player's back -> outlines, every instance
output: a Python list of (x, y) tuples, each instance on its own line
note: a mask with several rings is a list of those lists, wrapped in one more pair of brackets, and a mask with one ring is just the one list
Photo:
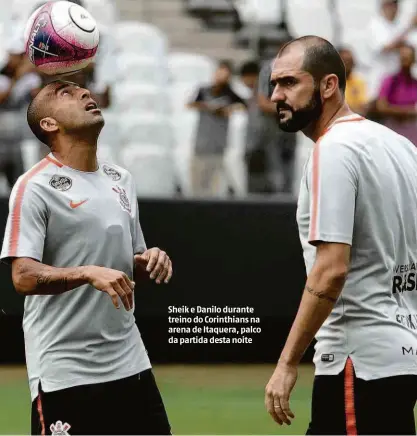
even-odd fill
[[(417, 255), (417, 221), (414, 216), (417, 205), (417, 149), (410, 141), (383, 126), (367, 120), (348, 117), (334, 124), (315, 147), (316, 153), (306, 167), (314, 168), (314, 159), (319, 163), (316, 175), (324, 187), (319, 194), (319, 217), (313, 220), (308, 213), (308, 222), (318, 222), (319, 233), (315, 239), (330, 242), (349, 243), (351, 247), (350, 267), (343, 290), (332, 312), (316, 336), (317, 341), (315, 361), (318, 374), (336, 374), (342, 370), (347, 357), (351, 356), (358, 378), (369, 379), (404, 374), (417, 374), (417, 307), (416, 259)], [(308, 272), (313, 267), (316, 250), (310, 244), (312, 237), (306, 235), (305, 225), (309, 201), (314, 203), (314, 187), (310, 191), (307, 184), (300, 192), (298, 218)], [(351, 198), (339, 200), (336, 196), (343, 196), (345, 192), (342, 187), (332, 186), (332, 178), (327, 179), (329, 165), (346, 169), (345, 177), (353, 186)], [(351, 223), (351, 242), (336, 232), (341, 227), (334, 223), (335, 219)], [(353, 213), (352, 219), (347, 219), (342, 215)], [(350, 203), (348, 207), (340, 206), (344, 202)], [(311, 180), (315, 177), (313, 168)]]

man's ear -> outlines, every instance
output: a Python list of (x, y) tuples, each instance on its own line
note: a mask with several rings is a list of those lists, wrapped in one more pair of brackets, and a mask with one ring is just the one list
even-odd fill
[(58, 131), (58, 126), (56, 120), (50, 117), (45, 117), (47, 118), (43, 118), (40, 122), (40, 125), (43, 130), (49, 133), (55, 132)]
[(339, 86), (339, 83), (338, 78), (335, 74), (332, 74), (325, 76), (322, 81), (322, 94), (324, 99), (327, 99), (333, 96), (336, 92)]

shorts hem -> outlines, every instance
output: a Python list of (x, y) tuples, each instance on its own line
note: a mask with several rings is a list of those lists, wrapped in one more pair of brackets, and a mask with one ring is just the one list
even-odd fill
[[(135, 368), (130, 371), (122, 373), (118, 373), (110, 375), (106, 377), (84, 378), (79, 378), (73, 379), (63, 382), (49, 382), (45, 379), (38, 378), (38, 383), (41, 382), (42, 386), (42, 390), (47, 393), (84, 385), (90, 385), (110, 382), (115, 381), (132, 376), (152, 368), (152, 364), (150, 364), (143, 367)], [(37, 391), (35, 395), (31, 392), (32, 402), (37, 398), (39, 392)]]

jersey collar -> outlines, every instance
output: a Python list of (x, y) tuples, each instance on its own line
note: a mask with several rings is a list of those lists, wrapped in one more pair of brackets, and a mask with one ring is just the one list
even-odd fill
[(352, 114), (342, 117), (341, 117), (336, 120), (329, 126), (328, 126), (320, 137), (319, 140), (329, 132), (335, 125), (343, 123), (350, 122), (362, 121), (367, 119), (357, 114)]

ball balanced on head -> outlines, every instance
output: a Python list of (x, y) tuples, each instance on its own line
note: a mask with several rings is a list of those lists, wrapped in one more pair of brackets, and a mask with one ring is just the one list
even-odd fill
[(42, 72), (48, 75), (57, 75), (70, 74), (85, 68), (93, 61), (96, 54), (99, 42), (99, 31), (96, 21), (87, 10), (76, 4), (66, 1), (48, 2), (36, 10), (29, 19), (25, 31), (26, 52), (31, 62)]

